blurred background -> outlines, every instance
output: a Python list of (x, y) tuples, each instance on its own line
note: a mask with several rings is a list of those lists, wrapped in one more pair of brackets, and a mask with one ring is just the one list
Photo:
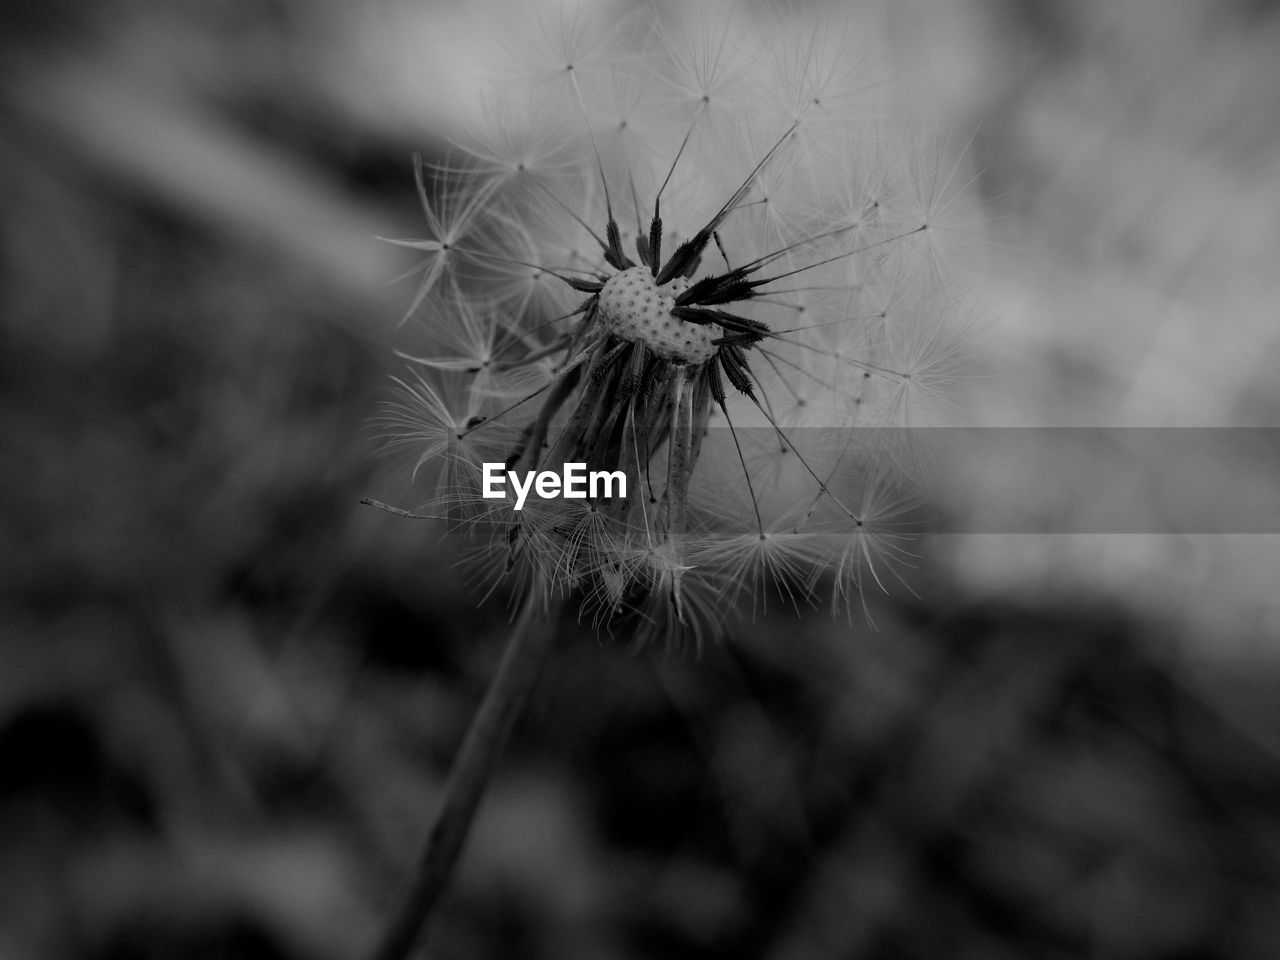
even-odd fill
[[(398, 321), (413, 289), (391, 282), (414, 262), (373, 237), (421, 235), (410, 155), (439, 151), (473, 71), (462, 4), (419, 0), (16, 1), (0, 7), (0, 958), (350, 958), (364, 951), (421, 840), (447, 765), (502, 647), (503, 598), (480, 604), (453, 563), (457, 549), (420, 525), (356, 504), (379, 483), (368, 420), (385, 397)], [(632, 654), (569, 623), (503, 764), (429, 946), (438, 957), (970, 957), (1271, 958), (1280, 939), (1280, 542), (1272, 535), (970, 535), (928, 539), (904, 586), (866, 598), (875, 627), (776, 605), (699, 658)], [(866, 3), (872, 47), (910, 109), (963, 145), (975, 174), (965, 267), (983, 304), (983, 374), (969, 386), (968, 423), (1020, 426), (1280, 426), (1280, 5), (1268, 0), (888, 0)]]

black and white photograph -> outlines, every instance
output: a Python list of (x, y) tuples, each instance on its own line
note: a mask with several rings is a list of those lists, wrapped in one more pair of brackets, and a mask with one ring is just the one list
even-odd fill
[(0, 19), (0, 960), (1273, 960), (1280, 945), (1280, 2), (1247, 0), (14, 0)]

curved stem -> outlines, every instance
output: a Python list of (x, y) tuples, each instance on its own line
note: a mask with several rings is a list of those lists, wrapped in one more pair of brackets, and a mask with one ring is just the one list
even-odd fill
[(472, 721), (446, 781), (434, 823), (421, 852), (415, 871), (373, 955), (371, 960), (405, 960), (424, 933), (430, 917), (453, 872), (490, 777), (513, 728), (535, 686), (553, 639), (552, 618), (539, 616), (538, 590), (532, 589), (523, 604), (499, 666)]

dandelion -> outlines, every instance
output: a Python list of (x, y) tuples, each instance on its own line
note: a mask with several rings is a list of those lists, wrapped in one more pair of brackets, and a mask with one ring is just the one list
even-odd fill
[[(398, 242), (426, 253), (409, 319), (426, 346), (403, 354), (414, 368), (387, 423), (393, 448), (421, 448), (412, 465), (432, 511), (489, 537), (480, 567), (523, 581), (546, 596), (584, 597), (583, 614), (603, 627), (651, 637), (698, 636), (725, 622), (721, 567), (736, 594), (745, 581), (810, 597), (814, 568), (844, 569), (851, 549), (871, 565), (892, 551), (891, 528), (840, 478), (867, 465), (861, 438), (843, 427), (896, 425), (950, 384), (956, 357), (955, 303), (930, 224), (948, 184), (921, 186), (919, 163), (883, 141), (890, 127), (869, 113), (855, 38), (830, 24), (751, 20), (729, 4), (702, 3), (669, 20), (648, 10), (610, 26), (579, 12), (537, 19), (520, 33), (534, 50), (506, 62), (504, 84), (489, 92), (453, 160), (416, 171), (429, 239)], [(478, 491), (485, 461), (525, 474), (568, 462), (627, 475), (629, 496), (621, 503), (546, 498), (517, 510), (512, 499), (486, 500)]]
[[(894, 520), (902, 498), (897, 455), (856, 428), (896, 426), (946, 397), (961, 344), (963, 310), (933, 218), (955, 198), (943, 168), (927, 176), (868, 103), (870, 84), (858, 38), (843, 20), (751, 14), (738, 4), (704, 2), (610, 18), (586, 6), (530, 18), (500, 50), (495, 83), (464, 126), (455, 155), (434, 165), (418, 162), (418, 190), (430, 237), (401, 243), (426, 254), (405, 330), (418, 342), (402, 354), (410, 369), (383, 423), (391, 449), (408, 453), (414, 481), (427, 491), (419, 515), (443, 517), (478, 541), (476, 567), (488, 589), (507, 579), (526, 597), (525, 613), (566, 597), (598, 628), (642, 641), (714, 635), (734, 610), (755, 610), (776, 597), (846, 606), (904, 549)], [(570, 465), (625, 478), (626, 497), (568, 496), (568, 484), (518, 485)], [(509, 479), (496, 496), (488, 479), (497, 463)]]

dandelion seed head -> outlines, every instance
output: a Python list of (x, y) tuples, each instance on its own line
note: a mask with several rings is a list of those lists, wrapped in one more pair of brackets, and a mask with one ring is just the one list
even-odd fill
[[(717, 634), (736, 608), (760, 609), (767, 594), (810, 604), (825, 583), (835, 604), (849, 600), (898, 556), (892, 521), (900, 501), (871, 466), (902, 460), (868, 445), (852, 426), (898, 426), (948, 391), (960, 359), (966, 305), (950, 259), (938, 250), (934, 226), (953, 210), (958, 176), (933, 161), (917, 160), (894, 125), (880, 121), (859, 33), (835, 11), (817, 19), (706, 0), (674, 6), (649, 3), (622, 17), (612, 4), (539, 5), (530, 12), (504, 4), (494, 83), (470, 112), (450, 158), (416, 167), (428, 237), (398, 242), (422, 256), (406, 329), (416, 342), (401, 355), (412, 368), (383, 421), (389, 450), (408, 456), (426, 499), (480, 537), (478, 579), (485, 591), (508, 578), (520, 589), (578, 596), (586, 618), (603, 631), (656, 639)], [(577, 463), (627, 477), (628, 496), (618, 499), (483, 498), (478, 493), (485, 461), (526, 473)]]

